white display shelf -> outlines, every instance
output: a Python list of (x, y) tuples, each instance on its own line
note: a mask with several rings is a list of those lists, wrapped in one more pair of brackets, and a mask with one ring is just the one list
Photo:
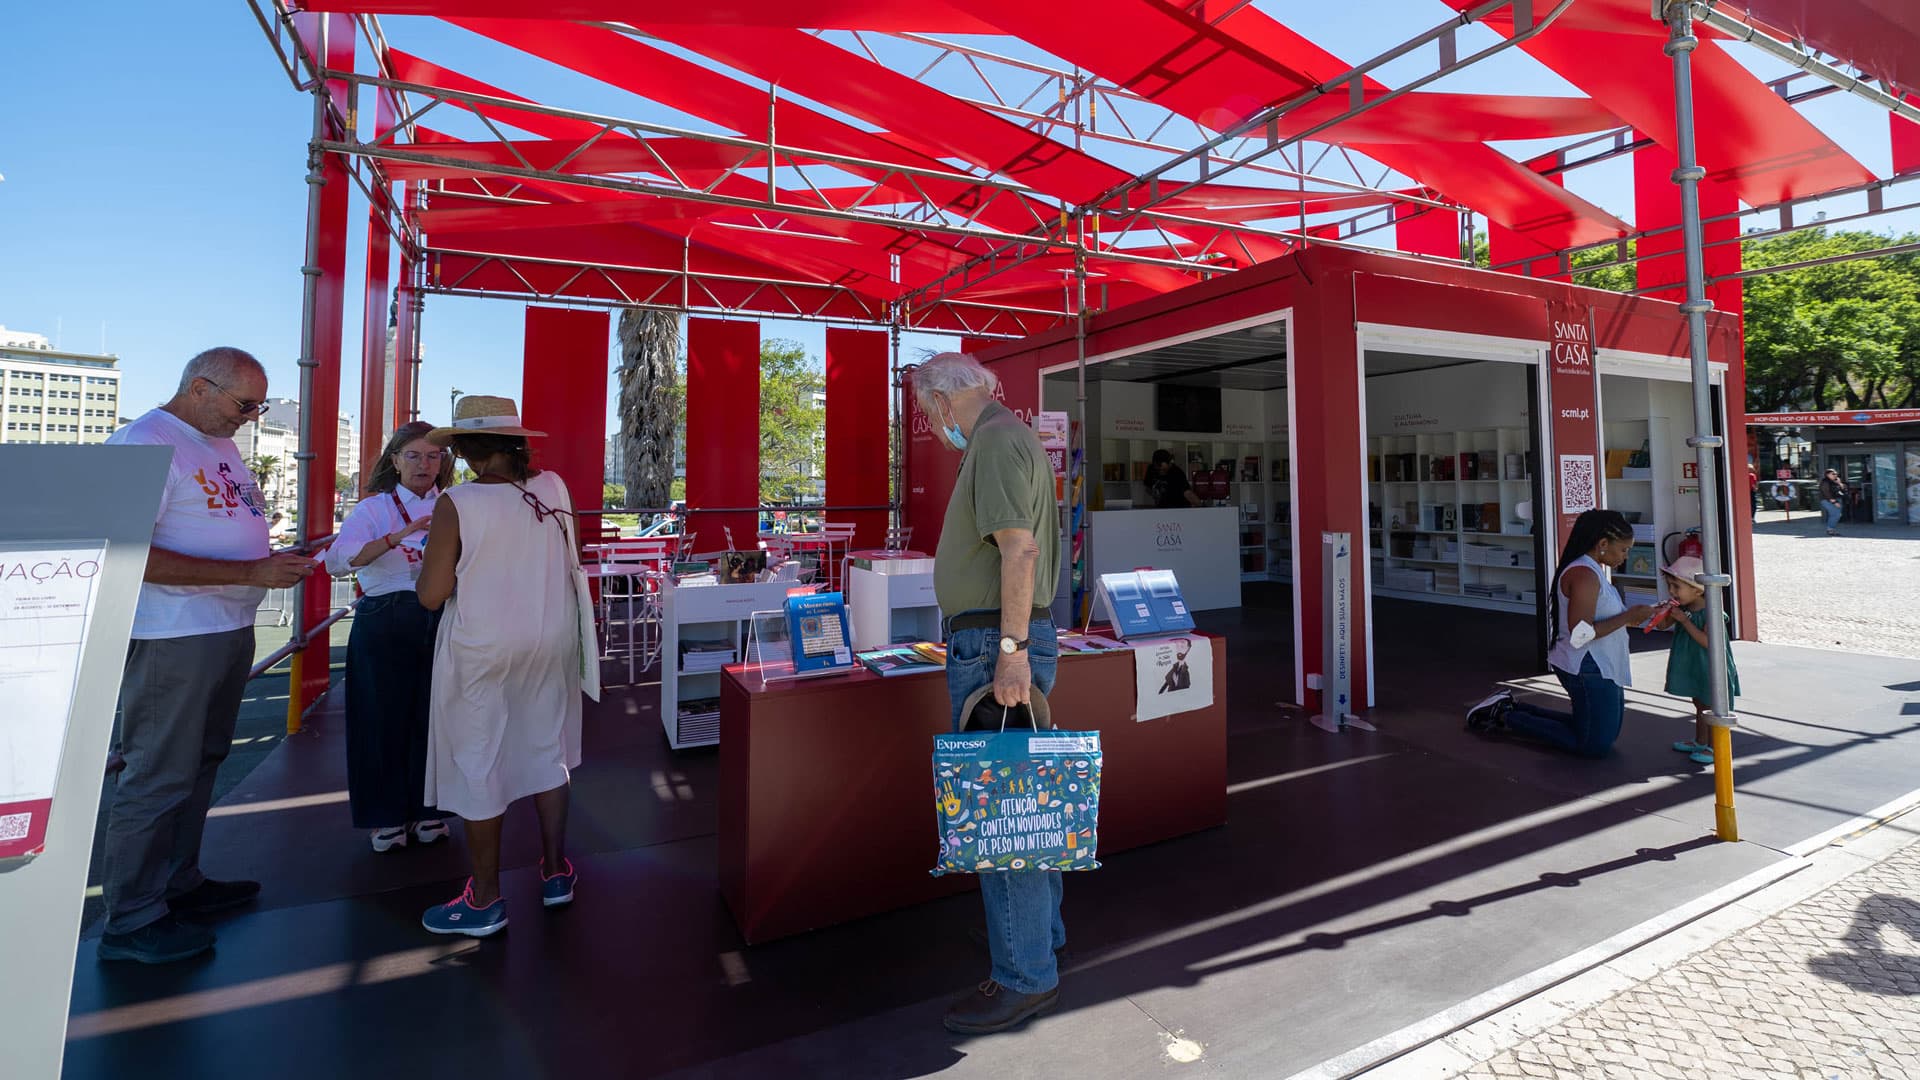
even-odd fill
[[(1532, 475), (1508, 475), (1516, 459), (1523, 473), (1531, 441), (1527, 428), (1509, 427), (1377, 437), (1369, 440), (1369, 496), (1383, 523), (1368, 530), (1377, 596), (1513, 612), (1532, 612), (1533, 604), (1470, 595), (1461, 590), (1405, 590), (1380, 586), (1387, 567), (1427, 570), (1456, 570), (1461, 586), (1499, 583), (1515, 589), (1536, 579), (1535, 567), (1489, 564), (1470, 560), (1467, 545), (1488, 545), (1510, 550), (1536, 550), (1533, 534), (1465, 528), (1466, 505), (1496, 506), (1501, 526), (1516, 520), (1518, 504), (1531, 500)], [(1393, 538), (1406, 537), (1446, 537), (1456, 542), (1451, 559), (1391, 555)], [(1476, 464), (1490, 456), (1496, 476), (1461, 478), (1462, 455), (1475, 454)], [(1385, 479), (1395, 456), (1412, 455), (1416, 478)], [(1456, 476), (1445, 481), (1417, 477), (1438, 460), (1448, 461)], [(1453, 506), (1454, 529), (1432, 528), (1431, 515), (1435, 506)], [(1390, 524), (1397, 516), (1402, 521), (1398, 528)]]
[(856, 566), (848, 569), (848, 609), (852, 620), (851, 639), (855, 651), (885, 648), (899, 641), (941, 641), (941, 613), (934, 594), (934, 577), (931, 571), (891, 574), (872, 571)]
[(684, 700), (717, 699), (720, 694), (721, 671), (682, 672), (680, 668), (680, 646), (683, 641), (732, 641), (738, 658), (744, 654), (747, 625), (755, 611), (783, 610), (788, 591), (796, 586), (790, 582), (695, 586), (681, 586), (668, 582), (662, 592), (660, 687), (660, 719), (670, 746), (675, 750), (719, 743), (719, 723), (717, 715), (682, 721), (679, 707)]

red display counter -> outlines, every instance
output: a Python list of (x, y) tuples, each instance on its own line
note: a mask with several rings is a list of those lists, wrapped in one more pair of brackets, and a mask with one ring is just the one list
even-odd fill
[[(726, 669), (721, 690), (719, 869), (721, 891), (745, 939), (753, 944), (914, 904), (976, 887), (972, 875), (928, 876), (936, 855), (931, 760), (933, 736), (949, 731), (950, 708), (944, 677), (934, 674), (882, 678), (866, 672), (762, 686), (758, 674), (737, 666)], [(1133, 721), (1135, 682), (1131, 652), (1063, 655), (1050, 702), (1056, 727), (1101, 731), (1104, 757), (1099, 852), (1103, 859), (1118, 852), (1224, 824), (1226, 817), (1225, 639), (1209, 634), (1213, 641), (1214, 703), (1209, 708), (1144, 722)]]

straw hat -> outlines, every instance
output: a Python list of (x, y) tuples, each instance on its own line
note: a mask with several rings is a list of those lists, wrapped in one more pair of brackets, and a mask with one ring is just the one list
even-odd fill
[(546, 436), (545, 432), (529, 429), (523, 426), (515, 402), (510, 398), (479, 395), (461, 397), (455, 405), (453, 422), (450, 426), (435, 428), (424, 436), (433, 445), (446, 446), (455, 435), (494, 435), (528, 437)]
[(1697, 556), (1687, 555), (1676, 559), (1669, 565), (1663, 568), (1663, 572), (1684, 582), (1697, 585), (1696, 578), (1705, 572), (1703, 561)]

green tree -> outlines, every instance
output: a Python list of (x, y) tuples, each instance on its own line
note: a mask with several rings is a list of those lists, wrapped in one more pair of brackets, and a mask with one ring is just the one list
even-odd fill
[[(800, 343), (784, 339), (768, 339), (761, 344), (760, 403), (760, 497), (763, 502), (791, 503), (813, 493), (814, 480), (824, 474), (824, 409), (816, 396), (824, 393), (824, 376), (819, 360), (808, 356)], [(876, 469), (886, 464), (875, 462)]]
[[(1910, 407), (1920, 401), (1920, 260), (1909, 254), (1856, 260), (1755, 276), (1745, 281), (1745, 323), (1749, 410)], [(1744, 265), (1749, 269), (1803, 262), (1920, 241), (1920, 236), (1813, 230), (1743, 244)]]
[(603, 482), (603, 494), (602, 507), (607, 508), (619, 507), (625, 505), (626, 488), (623, 484), (607, 483)]

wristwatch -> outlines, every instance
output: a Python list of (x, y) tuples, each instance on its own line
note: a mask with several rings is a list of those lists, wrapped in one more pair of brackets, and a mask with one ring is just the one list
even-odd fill
[(1017, 640), (1009, 636), (1001, 636), (1000, 641), (1000, 650), (1003, 655), (1011, 655), (1017, 652), (1028, 648), (1031, 639)]

